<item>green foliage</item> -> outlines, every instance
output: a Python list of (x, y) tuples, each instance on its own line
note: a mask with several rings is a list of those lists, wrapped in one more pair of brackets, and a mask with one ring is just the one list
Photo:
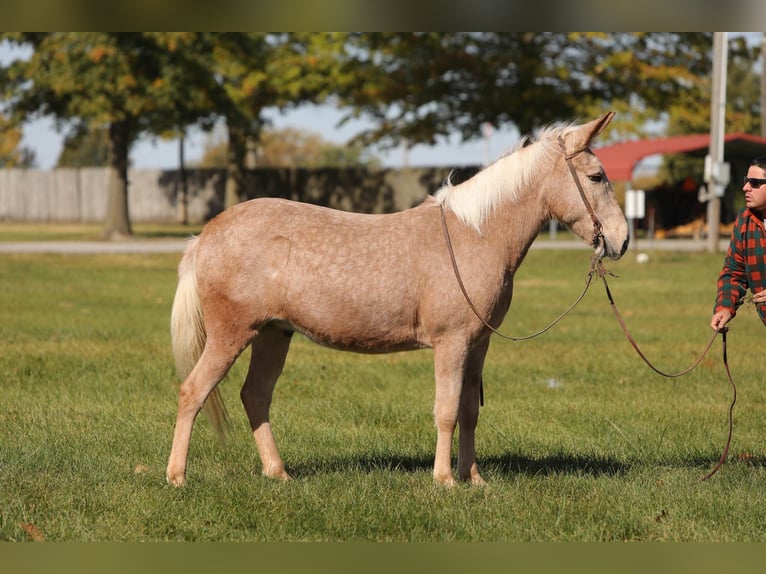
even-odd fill
[(108, 150), (109, 150), (108, 132), (102, 128), (71, 134), (65, 139), (62, 150), (57, 161), (56, 167), (62, 168), (99, 167), (109, 166)]
[(229, 137), (228, 170), (232, 188), (226, 195), (237, 197), (248, 139), (257, 141), (262, 123), (261, 113), (268, 106), (285, 107), (321, 97), (327, 90), (336, 40), (333, 34), (193, 33), (144, 32), (140, 33), (59, 33), (0, 33), (0, 41), (31, 48), (31, 57), (17, 59), (0, 69), (0, 98), (5, 101), (12, 126), (17, 126), (39, 115), (54, 115), (59, 125), (74, 134), (103, 129), (109, 134), (109, 163), (117, 171), (117, 181), (110, 187), (105, 236), (123, 236), (131, 233), (127, 202), (127, 166), (130, 147), (140, 134), (181, 135), (190, 123), (209, 128), (216, 119), (225, 118)]
[(484, 121), (494, 125), (512, 124), (525, 134), (547, 123), (603, 113), (605, 109), (618, 109), (623, 117), (609, 128), (614, 137), (640, 133), (647, 121), (659, 119), (682, 93), (692, 99), (700, 97), (698, 77), (710, 74), (711, 33), (570, 33), (554, 32), (528, 33), (382, 33), (350, 35), (348, 75), (339, 87), (344, 102), (378, 119), (378, 125), (365, 139), (396, 143), (401, 139), (429, 143), (457, 131), (465, 139), (478, 137)]
[[(729, 42), (727, 62), (727, 92), (725, 118), (725, 129), (727, 133), (761, 134), (761, 116), (760, 112), (761, 100), (760, 74), (754, 66), (758, 59), (758, 47), (751, 47), (742, 38)], [(685, 80), (691, 88), (680, 92), (668, 107), (667, 135), (681, 135), (693, 133), (709, 133), (711, 112), (711, 74), (690, 75)], [(667, 181), (680, 181), (688, 175), (702, 182), (704, 158), (690, 156), (686, 154), (672, 154), (663, 156), (663, 162), (659, 171), (661, 178)], [(741, 193), (735, 181), (734, 190), (734, 202), (741, 203)]]
[[(718, 344), (695, 372), (677, 380), (665, 380), (645, 368), (622, 335), (598, 283), (571, 315), (545, 336), (522, 343), (492, 341), (485, 372), (486, 405), (481, 412), (477, 442), (480, 463), (490, 487), (443, 489), (432, 485), (431, 468), (435, 438), (432, 419), (433, 377), (430, 351), (376, 356), (355, 355), (322, 349), (297, 336), (276, 393), (271, 419), (293, 482), (273, 482), (259, 476), (257, 456), (237, 394), (247, 364), (241, 359), (221, 386), (235, 427), (228, 443), (220, 444), (206, 419), (199, 417), (192, 440), (188, 487), (178, 490), (165, 485), (164, 474), (176, 409), (176, 383), (169, 348), (168, 319), (179, 255), (46, 256), (0, 255), (0, 341), (0, 540), (97, 541), (763, 541), (766, 537), (763, 485), (766, 390), (762, 383), (762, 326), (753, 312), (742, 309), (729, 334), (729, 362), (739, 389), (732, 448), (727, 464), (709, 481), (699, 482), (720, 456), (726, 437), (726, 416), (731, 394), (722, 369)], [(631, 253), (609, 267), (621, 277), (609, 279), (613, 294), (642, 350), (660, 367), (671, 371), (688, 366), (710, 337), (708, 322), (721, 255), (650, 252), (650, 263), (638, 265)], [(514, 302), (502, 330), (526, 335), (561, 312), (581, 292), (589, 251), (532, 250), (517, 274)]]
[[(754, 66), (758, 59), (759, 48), (749, 46), (742, 38), (728, 43), (727, 70), (726, 131), (730, 133), (740, 132), (754, 134), (760, 133), (760, 74)], [(710, 129), (711, 95), (711, 73), (687, 76), (685, 80), (689, 88), (678, 93), (674, 101), (669, 102), (667, 135), (679, 135), (691, 133), (707, 133)]]
[(35, 155), (33, 151), (21, 145), (22, 135), (22, 130), (19, 128), (10, 124), (2, 113), (0, 115), (0, 168), (33, 167), (35, 160)]
[[(279, 130), (265, 128), (262, 132), (255, 154), (255, 167), (358, 167), (362, 166), (373, 167), (380, 164), (380, 160), (368, 154), (362, 144), (341, 145), (326, 141), (320, 134), (290, 128)], [(213, 134), (207, 138), (202, 158), (198, 163), (199, 167), (225, 167), (227, 143)]]

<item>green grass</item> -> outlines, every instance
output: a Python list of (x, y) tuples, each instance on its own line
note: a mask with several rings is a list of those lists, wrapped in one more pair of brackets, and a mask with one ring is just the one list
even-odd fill
[[(1, 222), (0, 227), (0, 242), (35, 241), (100, 241), (103, 225), (97, 224), (75, 224), (57, 223), (53, 224), (19, 223)], [(178, 224), (164, 224), (140, 223), (132, 225), (134, 236), (139, 239), (162, 238), (182, 238), (198, 233), (203, 228), (201, 224), (186, 225)]]
[[(293, 482), (283, 483), (263, 479), (238, 395), (247, 362), (241, 359), (221, 386), (234, 424), (229, 442), (220, 444), (206, 419), (199, 417), (192, 439), (187, 488), (177, 489), (165, 485), (164, 472), (174, 423), (177, 387), (169, 347), (168, 321), (178, 255), (102, 256), (0, 255), (0, 540), (113, 541), (761, 541), (766, 539), (764, 432), (766, 423), (762, 352), (763, 328), (752, 310), (742, 310), (729, 333), (729, 361), (739, 392), (731, 454), (720, 473), (704, 483), (699, 479), (716, 464), (725, 444), (730, 391), (720, 361), (720, 342), (694, 372), (677, 380), (664, 379), (646, 368), (625, 339), (610, 310), (601, 283), (595, 283), (582, 303), (552, 331), (529, 342), (492, 341), (485, 370), (485, 405), (481, 412), (477, 444), (481, 468), (490, 486), (446, 489), (432, 485), (431, 468), (435, 436), (432, 419), (433, 377), (429, 350), (372, 357), (325, 350), (296, 336), (272, 409), (275, 433)], [(672, 371), (686, 367), (710, 339), (708, 322), (722, 255), (656, 252), (648, 264), (638, 265), (631, 254), (609, 267), (621, 277), (609, 280), (615, 299), (643, 351), (661, 368)], [(516, 294), (503, 331), (524, 336), (556, 317), (580, 293), (589, 261), (587, 251), (532, 251), (517, 275)]]

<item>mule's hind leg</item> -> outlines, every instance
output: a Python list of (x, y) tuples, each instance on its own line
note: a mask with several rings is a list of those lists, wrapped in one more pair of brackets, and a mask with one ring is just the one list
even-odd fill
[(194, 422), (197, 415), (203, 406), (208, 395), (223, 378), (241, 351), (241, 348), (228, 345), (218, 345), (213, 338), (208, 338), (203, 352), (193, 370), (180, 386), (176, 423), (171, 451), (166, 471), (167, 482), (175, 486), (182, 486), (185, 482), (186, 468), (188, 452)]
[(477, 425), (479, 413), (483, 366), (489, 343), (489, 339), (470, 351), (465, 373), (458, 416), (459, 434), (458, 459), (458, 479), (466, 481), (470, 480), (474, 485), (482, 485), (486, 484), (484, 480), (479, 473), (476, 460), (475, 439), (475, 430)]
[(262, 465), (262, 473), (267, 477), (287, 480), (291, 478), (285, 470), (273, 436), (269, 419), (269, 411), (275, 385), (282, 371), (291, 340), (291, 333), (267, 325), (252, 342), (252, 354), (247, 377), (240, 394), (244, 406), (249, 420)]

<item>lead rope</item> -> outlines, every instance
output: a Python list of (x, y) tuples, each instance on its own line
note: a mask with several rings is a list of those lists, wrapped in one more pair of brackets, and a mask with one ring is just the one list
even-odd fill
[(475, 316), (481, 321), (483, 325), (493, 333), (505, 339), (515, 341), (522, 341), (531, 339), (541, 335), (549, 330), (564, 318), (584, 297), (592, 282), (593, 276), (596, 270), (595, 258), (592, 262), (590, 271), (587, 276), (585, 287), (573, 304), (551, 323), (539, 331), (527, 336), (509, 336), (499, 331), (486, 320), (479, 311), (473, 302), (467, 291), (461, 276), (457, 263), (451, 240), (445, 212), (443, 205), (439, 203), (443, 230), (454, 273), (460, 289), (465, 299)]
[(719, 332), (722, 336), (722, 360), (733, 395), (728, 414), (728, 435), (723, 452), (718, 462), (712, 470), (700, 480), (705, 481), (717, 473), (726, 460), (729, 451), (733, 433), (733, 412), (737, 397), (737, 390), (728, 364), (727, 351), (727, 336), (728, 328), (724, 327), (715, 332), (704, 350), (691, 366), (677, 373), (670, 374), (662, 371), (654, 366), (643, 353), (628, 329), (617, 307), (608, 285), (605, 268), (599, 263), (598, 273), (602, 278), (610, 305), (626, 337), (637, 353), (652, 370), (661, 375), (668, 378), (676, 378), (688, 373), (698, 366), (710, 349)]

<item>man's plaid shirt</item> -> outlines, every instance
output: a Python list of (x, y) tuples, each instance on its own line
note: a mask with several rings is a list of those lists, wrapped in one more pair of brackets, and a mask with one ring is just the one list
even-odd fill
[[(747, 208), (739, 212), (733, 229), (730, 243), (717, 284), (717, 296), (713, 313), (726, 308), (734, 315), (741, 304), (748, 288), (755, 293), (766, 288), (766, 231), (763, 220)], [(756, 306), (760, 318), (766, 325), (766, 304)]]

